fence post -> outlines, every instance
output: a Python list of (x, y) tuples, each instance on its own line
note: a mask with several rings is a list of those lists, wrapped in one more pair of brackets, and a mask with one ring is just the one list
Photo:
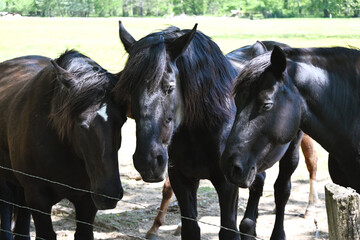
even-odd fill
[(328, 221), (329, 239), (332, 240), (351, 240), (360, 239), (360, 195), (356, 193), (356, 191), (350, 188), (345, 188), (333, 183), (325, 185), (325, 195), (327, 215)]

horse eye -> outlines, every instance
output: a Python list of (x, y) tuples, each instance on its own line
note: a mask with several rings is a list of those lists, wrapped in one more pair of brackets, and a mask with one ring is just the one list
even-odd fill
[(89, 127), (88, 123), (83, 122), (80, 124), (80, 128), (83, 129), (89, 129)]
[(165, 121), (168, 125), (173, 119), (172, 117), (168, 117)]
[(272, 102), (267, 102), (266, 104), (265, 102), (262, 108), (263, 111), (268, 111), (272, 108), (273, 104)]
[(166, 90), (165, 94), (166, 92), (166, 95), (169, 95), (174, 91), (175, 87), (173, 86), (168, 86), (170, 87)]

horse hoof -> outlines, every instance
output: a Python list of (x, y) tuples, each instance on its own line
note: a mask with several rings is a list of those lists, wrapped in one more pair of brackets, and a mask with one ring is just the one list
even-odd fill
[(243, 239), (250, 240), (255, 239), (256, 235), (256, 229), (255, 231), (256, 225), (256, 223), (252, 220), (248, 218), (246, 218), (242, 220), (240, 224), (240, 232), (244, 234), (241, 235), (241, 239)]
[(272, 214), (276, 214), (276, 207), (272, 210)]
[(180, 236), (181, 234), (181, 225), (178, 225), (178, 226), (174, 233), (172, 234), (175, 236)]
[(151, 233), (147, 233), (145, 237), (146, 239), (153, 240), (158, 240), (158, 235), (153, 234)]

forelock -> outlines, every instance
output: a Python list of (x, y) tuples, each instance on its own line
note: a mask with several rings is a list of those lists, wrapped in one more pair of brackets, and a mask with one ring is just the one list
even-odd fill
[(238, 76), (236, 79), (236, 82), (233, 94), (235, 94), (243, 88), (248, 87), (254, 83), (260, 80), (262, 75), (270, 65), (270, 58), (271, 52), (269, 52), (254, 58), (245, 65), (243, 70)]

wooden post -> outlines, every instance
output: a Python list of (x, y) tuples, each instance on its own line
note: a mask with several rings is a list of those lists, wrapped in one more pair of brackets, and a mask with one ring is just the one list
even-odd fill
[(351, 240), (360, 239), (360, 195), (354, 190), (350, 188), (345, 188), (340, 186), (332, 183), (325, 185), (325, 194), (326, 206), (328, 221), (329, 239), (332, 240)]

